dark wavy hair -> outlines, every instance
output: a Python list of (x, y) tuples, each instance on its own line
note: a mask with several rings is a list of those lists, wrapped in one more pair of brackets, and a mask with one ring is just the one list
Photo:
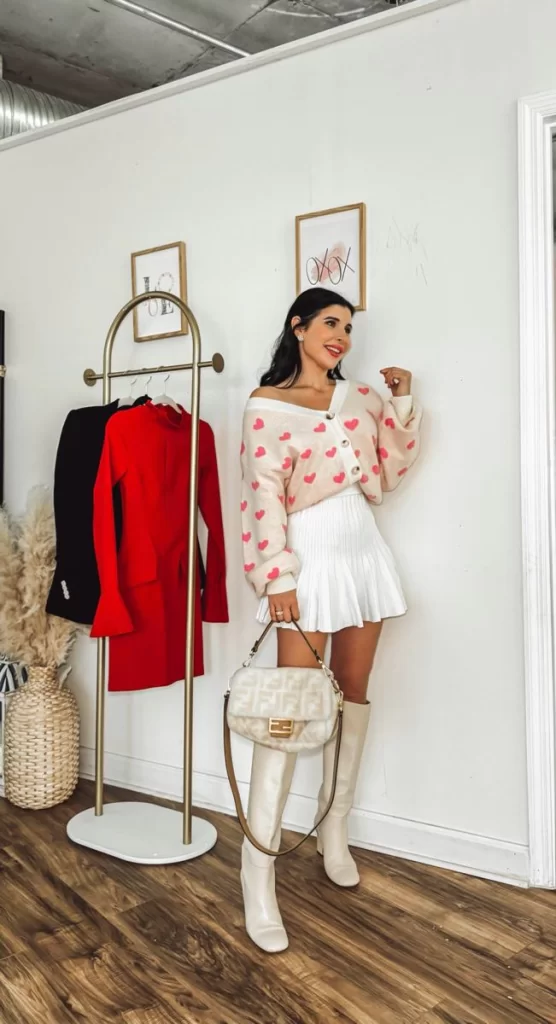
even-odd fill
[[(283, 329), (274, 347), (270, 368), (262, 376), (260, 382), (261, 386), (277, 386), (285, 384), (289, 387), (293, 386), (301, 374), (302, 365), (299, 341), (291, 325), (292, 319), (299, 316), (300, 321), (297, 327), (306, 328), (318, 314), (332, 305), (341, 306), (348, 309), (353, 317), (355, 311), (353, 305), (346, 299), (336, 292), (328, 289), (316, 287), (302, 292), (294, 302), (287, 314)], [(343, 380), (340, 363), (327, 373), (330, 379)]]

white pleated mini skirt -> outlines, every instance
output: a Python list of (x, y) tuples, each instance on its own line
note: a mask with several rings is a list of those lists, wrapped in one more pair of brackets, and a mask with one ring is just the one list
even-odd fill
[[(392, 553), (379, 532), (371, 506), (358, 486), (353, 486), (304, 510), (288, 515), (288, 545), (300, 560), (300, 571), (297, 581), (297, 595), (301, 618), (299, 624), (307, 632), (333, 633), (348, 627), (362, 627), (365, 622), (375, 622), (402, 615), (408, 610)], [(264, 597), (259, 604), (257, 621), (262, 624), (269, 623), (268, 598)], [(282, 624), (282, 628), (296, 628), (289, 624)]]

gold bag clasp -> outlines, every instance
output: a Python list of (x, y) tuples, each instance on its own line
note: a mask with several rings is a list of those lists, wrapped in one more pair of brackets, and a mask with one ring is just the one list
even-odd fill
[(283, 719), (271, 718), (269, 721), (269, 735), (274, 738), (286, 738), (291, 736), (293, 732), (293, 720), (289, 719)]

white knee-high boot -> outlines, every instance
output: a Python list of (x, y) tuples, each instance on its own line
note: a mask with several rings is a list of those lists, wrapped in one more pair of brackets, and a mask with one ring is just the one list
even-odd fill
[[(280, 844), (282, 816), (290, 788), (297, 756), (256, 744), (254, 748), (248, 809), (248, 822), (254, 836), (263, 845), (270, 849), (278, 849)], [(282, 921), (275, 893), (275, 859), (260, 852), (245, 838), (242, 849), (242, 866), (241, 877), (244, 901), (246, 929), (253, 942), (267, 952), (279, 952), (288, 948), (288, 939)]]
[[(348, 846), (348, 816), (353, 804), (355, 789), (370, 716), (370, 704), (358, 704), (344, 701), (343, 727), (335, 799), (331, 810), (318, 830), (317, 851), (323, 855), (325, 871), (330, 879), (339, 886), (348, 887), (356, 885), (359, 881), (359, 873)], [(317, 820), (326, 808), (332, 787), (335, 745), (335, 737), (325, 745), (323, 753), (323, 783), (319, 795)]]

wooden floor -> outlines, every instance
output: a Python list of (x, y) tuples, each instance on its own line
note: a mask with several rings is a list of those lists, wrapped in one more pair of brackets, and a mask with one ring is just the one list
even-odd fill
[(234, 819), (207, 814), (218, 826), (219, 840), (214, 852), (186, 865), (149, 868), (118, 862), (71, 845), (65, 838), (65, 824), (72, 814), (92, 804), (92, 785), (84, 783), (70, 803), (46, 812), (20, 812), (0, 799), (0, 1024), (107, 1024), (114, 1021), (124, 1024), (329, 1024), (537, 1024), (556, 1021), (556, 893), (523, 890), (357, 850), (363, 878), (358, 891), (342, 892), (326, 880), (313, 843), (279, 865), (279, 897), (292, 945), (286, 954), (270, 957), (251, 945), (244, 932), (238, 871), (240, 834)]

